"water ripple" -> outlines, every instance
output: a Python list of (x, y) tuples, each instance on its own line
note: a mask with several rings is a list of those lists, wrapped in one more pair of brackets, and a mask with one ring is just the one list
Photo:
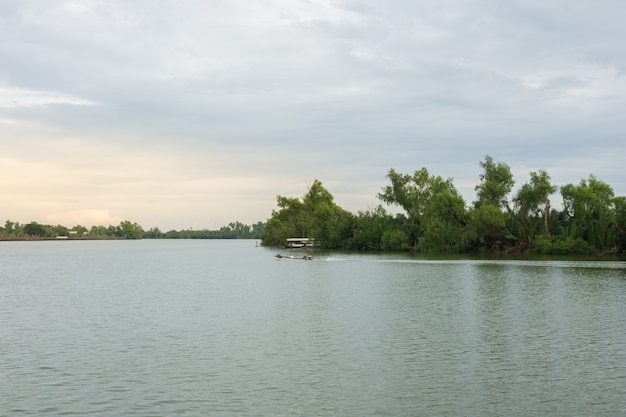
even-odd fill
[(620, 416), (626, 407), (626, 283), (623, 263), (388, 260), (378, 256), (319, 256), (312, 262), (276, 262), (272, 252), (245, 242), (149, 242), (73, 242), (4, 246), (0, 256), (0, 371), (5, 381), (0, 388), (0, 399), (9, 417), (35, 415), (144, 416), (167, 415), (194, 416), (391, 416), (414, 415), (445, 416), (561, 416), (584, 415)]

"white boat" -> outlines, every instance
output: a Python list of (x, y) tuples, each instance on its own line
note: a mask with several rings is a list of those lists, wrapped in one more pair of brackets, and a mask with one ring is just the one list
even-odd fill
[(307, 247), (311, 248), (316, 246), (318, 245), (313, 238), (287, 238), (286, 241), (285, 247), (288, 248), (303, 248)]

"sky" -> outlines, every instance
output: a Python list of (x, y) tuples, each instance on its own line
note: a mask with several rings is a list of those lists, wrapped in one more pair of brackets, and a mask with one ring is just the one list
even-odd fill
[(613, 187), (615, 195), (626, 195), (626, 8), (624, 0), (449, 0), (345, 0), (91, 0), (75, 1), (0, 0), (0, 227), (5, 220), (69, 226), (115, 225), (126, 219), (147, 229), (215, 229), (237, 220), (247, 225), (267, 220), (276, 208), (276, 195), (301, 198), (315, 179), (320, 180), (339, 206), (354, 213), (376, 208), (389, 168), (409, 175), (425, 166), (431, 174), (451, 178), (468, 205), (472, 203), (485, 155), (510, 166), (518, 187), (528, 181), (530, 171), (546, 170), (556, 185), (577, 184), (591, 174)]

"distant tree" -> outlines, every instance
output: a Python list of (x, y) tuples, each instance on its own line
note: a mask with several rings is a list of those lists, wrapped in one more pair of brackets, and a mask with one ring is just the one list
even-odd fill
[(16, 223), (13, 222), (9, 220), (6, 220), (4, 230), (5, 234), (9, 236), (13, 235), (16, 232), (15, 227)]
[(153, 239), (161, 238), (163, 237), (163, 233), (161, 231), (158, 227), (154, 227), (145, 232), (144, 237), (144, 238)]
[(92, 238), (104, 238), (108, 236), (109, 236), (109, 228), (101, 225), (99, 226), (92, 226), (88, 232), (88, 236)]
[(80, 237), (84, 236), (88, 233), (88, 229), (85, 227), (81, 225), (77, 225), (73, 227), (70, 230), (76, 233), (76, 235)]
[(256, 238), (256, 239), (260, 238), (266, 226), (267, 225), (263, 222), (259, 221), (251, 226), (251, 238)]
[(69, 230), (66, 226), (60, 225), (56, 225), (58, 226), (50, 226), (49, 229), (50, 230), (52, 235), (59, 236), (69, 236)]
[(29, 236), (40, 237), (44, 237), (48, 235), (49, 233), (45, 226), (40, 224), (36, 222), (32, 222), (27, 224), (24, 226), (24, 234), (28, 235)]
[(119, 235), (127, 239), (142, 239), (144, 232), (140, 225), (136, 223), (132, 223), (126, 220), (120, 223), (119, 228)]

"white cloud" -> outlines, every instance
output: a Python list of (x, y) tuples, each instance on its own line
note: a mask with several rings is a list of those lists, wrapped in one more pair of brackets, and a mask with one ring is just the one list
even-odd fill
[(53, 104), (84, 105), (92, 105), (97, 104), (91, 101), (70, 95), (51, 91), (41, 91), (9, 87), (0, 87), (0, 107), (10, 108), (13, 107), (31, 107), (48, 105)]
[[(626, 30), (619, 19), (626, 6), (611, 0), (587, 3), (523, 1), (501, 2), (408, 2), (263, 0), (259, 2), (221, 1), (22, 1), (1, 5), (0, 70), (0, 122), (1, 168), (14, 174), (0, 179), (0, 189), (12, 205), (3, 207), (10, 218), (36, 209), (45, 215), (92, 213), (166, 227), (197, 227), (236, 220), (263, 220), (269, 216), (277, 194), (302, 196), (308, 180), (319, 179), (355, 210), (372, 205), (390, 167), (408, 173), (425, 166), (436, 175), (454, 177), (470, 202), (482, 158), (487, 154), (514, 167), (536, 166), (557, 172), (561, 181), (577, 182), (591, 172), (606, 173), (605, 181), (617, 187), (626, 182), (619, 157), (626, 126), (623, 109), (626, 104), (626, 88), (623, 75)], [(362, 207), (357, 202), (370, 193)]]

